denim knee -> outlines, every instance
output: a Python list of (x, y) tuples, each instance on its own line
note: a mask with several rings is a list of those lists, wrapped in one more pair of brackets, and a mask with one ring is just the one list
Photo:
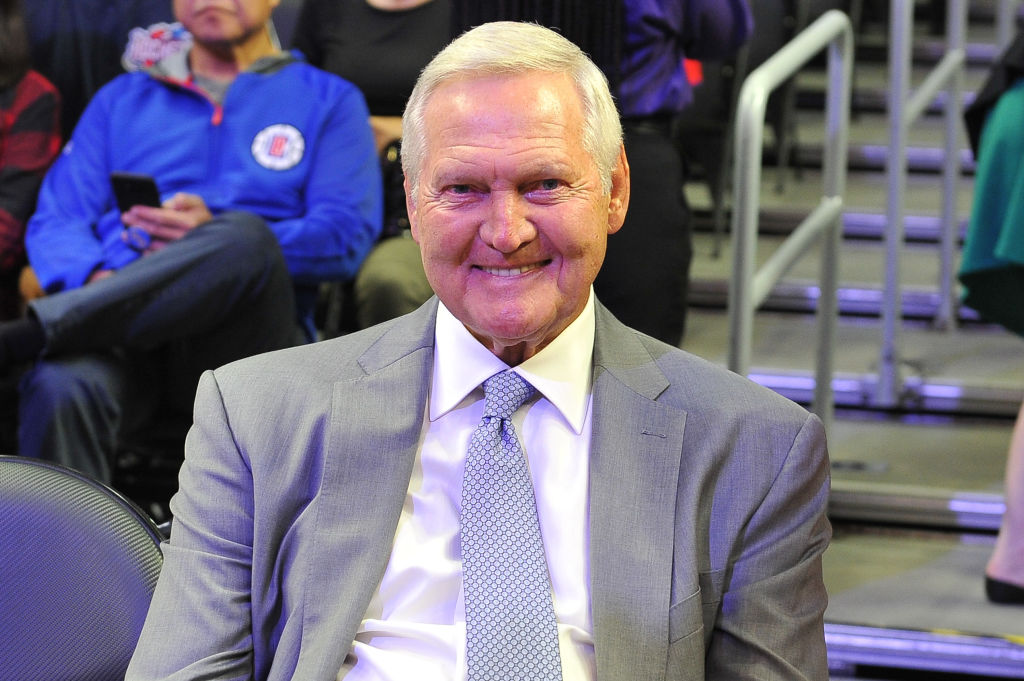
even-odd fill
[(245, 261), (265, 258), (269, 255), (280, 257), (280, 247), (276, 237), (264, 220), (258, 216), (247, 212), (236, 211), (221, 214), (199, 228), (197, 234), (202, 233), (205, 238), (223, 242), (225, 254), (234, 259)]
[(111, 421), (118, 421), (121, 413), (121, 390), (108, 371), (87, 361), (41, 360), (22, 377), (19, 386), (19, 403), (20, 421), (24, 427), (27, 421), (40, 425), (52, 424), (66, 415), (100, 411)]

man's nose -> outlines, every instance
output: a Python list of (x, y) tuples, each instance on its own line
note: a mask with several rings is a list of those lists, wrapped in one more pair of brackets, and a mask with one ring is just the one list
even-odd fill
[(486, 243), (500, 252), (509, 253), (513, 252), (536, 236), (536, 229), (528, 218), (525, 201), (517, 192), (502, 192), (491, 192), (489, 210), (481, 230), (481, 236)]

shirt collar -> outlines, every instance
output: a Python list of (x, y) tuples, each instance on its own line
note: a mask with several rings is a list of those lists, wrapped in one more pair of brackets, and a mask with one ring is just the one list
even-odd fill
[[(595, 330), (594, 296), (592, 288), (586, 304), (580, 315), (557, 337), (538, 353), (513, 369), (533, 385), (559, 412), (577, 434), (581, 433), (589, 403)], [(440, 302), (438, 309), (435, 330), (435, 355), (430, 402), (429, 419), (434, 421), (458, 405), (488, 377), (510, 368), (473, 337), (458, 319)]]

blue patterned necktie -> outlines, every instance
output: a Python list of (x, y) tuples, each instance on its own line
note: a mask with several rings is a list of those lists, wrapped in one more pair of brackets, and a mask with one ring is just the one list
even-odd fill
[(561, 676), (557, 629), (550, 588), (550, 582), (527, 462), (510, 419), (512, 415), (536, 390), (510, 369), (484, 381), (485, 403), (483, 418), (472, 435), (465, 467), (460, 515), (466, 621), (468, 681), (559, 681)]

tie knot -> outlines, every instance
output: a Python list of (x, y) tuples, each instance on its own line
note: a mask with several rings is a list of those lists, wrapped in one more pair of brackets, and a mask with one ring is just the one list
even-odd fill
[(506, 370), (491, 377), (483, 383), (485, 398), (484, 416), (507, 419), (535, 393), (536, 389), (514, 371)]

